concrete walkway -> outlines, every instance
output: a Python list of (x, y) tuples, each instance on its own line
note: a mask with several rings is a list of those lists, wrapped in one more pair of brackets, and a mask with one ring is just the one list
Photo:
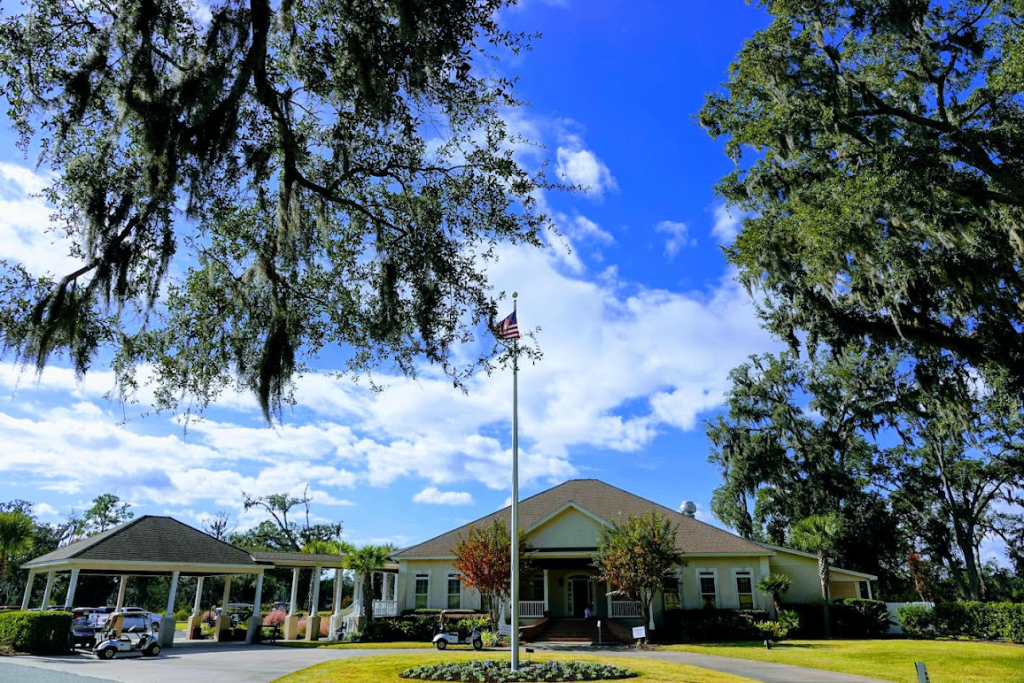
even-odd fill
[[(119, 683), (153, 683), (157, 681), (216, 681), (220, 683), (267, 683), (287, 674), (329, 660), (378, 655), (401, 655), (434, 650), (398, 649), (307, 649), (200, 642), (177, 643), (157, 658), (139, 658), (104, 661), (85, 655), (62, 657), (13, 657), (0, 659), (0, 681), (24, 681), (28, 683), (95, 683), (96, 679)], [(536, 651), (583, 654), (658, 660), (690, 665), (741, 676), (766, 683), (884, 683), (876, 679), (787, 665), (744, 660), (712, 655), (667, 651), (639, 651), (628, 648), (564, 647), (538, 647)]]

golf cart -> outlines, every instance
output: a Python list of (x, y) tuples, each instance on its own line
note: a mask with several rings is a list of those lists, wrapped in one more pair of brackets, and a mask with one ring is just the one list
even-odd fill
[(94, 652), (98, 658), (109, 660), (121, 655), (156, 656), (161, 652), (161, 648), (152, 628), (152, 622), (148, 613), (136, 614), (131, 614), (133, 625), (124, 629), (126, 613), (116, 612), (109, 616), (105, 624), (103, 633), (95, 647)]
[(437, 630), (432, 642), (438, 650), (444, 650), (450, 645), (466, 645), (471, 644), (475, 650), (481, 650), (483, 645), (481, 634), (475, 627), (469, 636), (462, 636), (452, 628), (449, 632), (448, 624), (463, 618), (470, 617), (476, 613), (471, 610), (441, 610)]

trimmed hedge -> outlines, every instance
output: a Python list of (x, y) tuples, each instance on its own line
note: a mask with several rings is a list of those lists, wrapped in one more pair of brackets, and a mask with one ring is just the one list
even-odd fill
[(876, 637), (887, 633), (890, 623), (885, 601), (853, 598), (839, 600), (831, 606), (832, 616), (838, 634), (844, 637)]
[(1024, 644), (1024, 603), (989, 603), (958, 601), (937, 604), (931, 609), (921, 606), (906, 606), (898, 609), (899, 622), (906, 636), (917, 638), (934, 638), (938, 637), (965, 638), (984, 640), (1004, 640), (1018, 644)]
[(0, 646), (14, 651), (44, 654), (56, 654), (68, 652), (71, 648), (71, 633), (73, 618), (71, 612), (51, 611), (10, 611), (0, 613)]
[(437, 621), (436, 617), (431, 616), (425, 617), (408, 616), (395, 618), (376, 618), (367, 624), (357, 636), (357, 640), (361, 642), (398, 642), (402, 641), (425, 642), (429, 643), (433, 637)]
[(660, 640), (667, 639), (672, 642), (706, 642), (732, 640), (752, 640), (761, 638), (760, 631), (754, 623), (771, 620), (768, 612), (763, 610), (697, 609), (693, 610), (674, 609), (664, 612), (664, 628), (656, 630), (652, 634)]

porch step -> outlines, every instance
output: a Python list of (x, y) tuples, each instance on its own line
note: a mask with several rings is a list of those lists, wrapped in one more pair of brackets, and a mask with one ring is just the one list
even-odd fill
[[(546, 629), (534, 640), (542, 640), (546, 642), (589, 643), (598, 642), (598, 630), (596, 621), (590, 621), (580, 618), (550, 618)], [(608, 628), (604, 628), (601, 635), (603, 642), (611, 642), (616, 640), (612, 635)]]

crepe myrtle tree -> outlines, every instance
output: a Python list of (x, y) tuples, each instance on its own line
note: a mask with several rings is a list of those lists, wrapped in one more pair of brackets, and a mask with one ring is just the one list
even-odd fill
[(608, 583), (614, 593), (640, 603), (645, 626), (651, 623), (651, 607), (655, 594), (665, 589), (667, 579), (671, 578), (675, 569), (686, 564), (676, 546), (676, 528), (666, 516), (654, 511), (630, 515), (626, 520), (618, 519), (609, 527), (602, 529), (594, 562), (600, 572), (600, 578)]
[[(506, 518), (499, 517), (487, 525), (479, 527), (471, 524), (464, 539), (459, 533), (456, 546), (452, 551), (456, 558), (454, 565), (465, 587), (477, 590), (483, 597), (488, 597), (488, 610), (492, 631), (497, 632), (501, 605), (511, 598), (511, 536)], [(525, 536), (520, 530), (519, 547), (520, 551), (519, 562), (520, 571), (529, 571), (524, 553), (526, 547)]]
[[(0, 20), (0, 95), (23, 149), (55, 180), (42, 194), (53, 206), (54, 256), (71, 254), (81, 265), (59, 273), (30, 272), (22, 263), (0, 262), (0, 349), (40, 369), (60, 354), (83, 376), (99, 357), (110, 358), (122, 397), (129, 397), (142, 380), (135, 371), (143, 363), (156, 390), (157, 407), (202, 410), (224, 390), (252, 390), (269, 422), (292, 397), (292, 382), (325, 348), (342, 347), (347, 360), (340, 372), (359, 376), (381, 367), (412, 375), (420, 358), (436, 364), (460, 387), (467, 373), (490, 362), (491, 348), (464, 362), (452, 353), (497, 316), (486, 272), (500, 243), (539, 244), (550, 222), (537, 203), (542, 190), (553, 188), (541, 169), (526, 169), (514, 154), (525, 142), (506, 122), (519, 104), (512, 78), (503, 77), (493, 62), (528, 48), (532, 36), (499, 26), (500, 11), (515, 0), (372, 0), (338, 3), (331, 0), (124, 0), (24, 0)], [(181, 276), (167, 277), (176, 254)]]

